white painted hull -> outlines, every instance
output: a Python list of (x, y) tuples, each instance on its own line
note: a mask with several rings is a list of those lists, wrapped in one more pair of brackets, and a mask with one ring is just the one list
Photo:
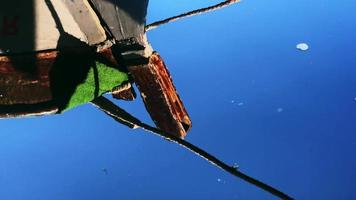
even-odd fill
[[(70, 40), (66, 41), (65, 38), (59, 42), (61, 34), (58, 28), (54, 16), (49, 7), (44, 0), (14, 0), (5, 2), (0, 8), (0, 54), (30, 52), (75, 47), (78, 43), (74, 43)], [(100, 25), (99, 20), (91, 8), (86, 0), (51, 0), (50, 2), (59, 18), (64, 31), (72, 37), (90, 45), (97, 44), (106, 40), (104, 29)], [(84, 21), (88, 24), (84, 26), (77, 21), (80, 20)]]

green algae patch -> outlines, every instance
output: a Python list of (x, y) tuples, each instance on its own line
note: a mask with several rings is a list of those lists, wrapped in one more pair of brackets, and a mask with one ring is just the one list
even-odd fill
[(78, 84), (64, 109), (62, 111), (68, 110), (80, 105), (87, 103), (91, 101), (97, 97), (102, 95), (107, 92), (111, 91), (111, 89), (122, 84), (128, 80), (128, 74), (119, 70), (120, 69), (113, 68), (106, 65), (97, 61), (96, 61), (94, 66), (89, 69), (87, 76), (84, 81)]

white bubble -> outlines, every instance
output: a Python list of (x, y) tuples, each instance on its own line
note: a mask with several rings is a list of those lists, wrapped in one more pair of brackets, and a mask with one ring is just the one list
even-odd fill
[(219, 182), (223, 181), (219, 178), (216, 180)]
[(231, 103), (234, 104), (235, 102), (235, 100), (231, 100)]
[(281, 113), (279, 112), (283, 112), (283, 108), (279, 108), (278, 107), (277, 112)]
[(300, 50), (305, 51), (309, 49), (309, 48), (308, 44), (304, 43), (300, 43), (296, 45), (296, 48)]
[(238, 106), (243, 106), (244, 104), (245, 103), (242, 102), (238, 103)]

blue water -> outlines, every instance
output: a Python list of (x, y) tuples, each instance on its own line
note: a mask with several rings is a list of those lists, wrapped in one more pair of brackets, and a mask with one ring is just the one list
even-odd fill
[[(356, 0), (316, 0), (284, 1), (280, 0), (264, 1), (243, 0), (243, 2), (222, 10), (170, 24), (151, 31), (148, 35), (151, 44), (164, 58), (170, 70), (178, 90), (193, 120), (193, 128), (186, 139), (231, 164), (238, 163), (242, 171), (274, 186), (297, 199), (349, 200), (356, 199), (355, 187), (356, 171), (356, 24)], [(4, 120), (0, 122), (0, 200), (75, 200), (162, 199), (276, 199), (271, 195), (233, 177), (178, 146), (139, 130), (130, 130), (112, 120), (90, 105), (85, 105), (60, 115), (26, 119)], [(159, 1), (151, 0), (147, 20), (152, 21), (217, 2), (207, 1)], [(151, 122), (140, 99), (133, 102), (117, 102), (121, 106), (145, 121)], [(303, 42), (311, 47), (306, 51), (297, 50), (296, 45)]]

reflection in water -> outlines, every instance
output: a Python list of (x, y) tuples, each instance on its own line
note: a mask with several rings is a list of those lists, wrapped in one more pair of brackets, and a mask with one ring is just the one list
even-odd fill
[[(20, 1), (7, 1), (0, 6), (0, 25), (1, 29), (0, 42), (0, 49), (5, 53), (11, 55), (21, 52), (32, 52), (35, 47), (35, 28), (36, 26), (34, 18), (35, 15), (34, 2), (33, 0), (24, 0)], [(35, 63), (36, 59), (34, 55), (30, 58), (27, 58), (27, 65), (23, 66), (19, 64), (17, 59), (12, 59), (13, 65), (20, 70), (26, 72), (35, 76), (36, 73), (35, 68)], [(11, 56), (9, 57), (11, 61)]]
[[(95, 47), (91, 47), (77, 37), (72, 35), (73, 33), (68, 25), (70, 18), (63, 18), (65, 9), (64, 4), (54, 1), (33, 0), (33, 1), (24, 0), (15, 2), (8, 2), (4, 5), (0, 7), (0, 48), (7, 52), (6, 56), (9, 60), (0, 64), (1, 73), (0, 74), (0, 92), (2, 100), (1, 104), (5, 106), (0, 110), (12, 113), (15, 108), (20, 108), (20, 111), (28, 110), (32, 111), (35, 104), (41, 103), (35, 110), (45, 107), (54, 105), (61, 110), (64, 109), (77, 86), (85, 80), (91, 67), (96, 67), (96, 61), (104, 64), (108, 67), (113, 67), (115, 66), (102, 56), (97, 54)], [(53, 50), (58, 49), (59, 53), (47, 51), (49, 56), (40, 62), (37, 58), (36, 50)], [(99, 81), (96, 77), (94, 96), (99, 96)], [(49, 38), (43, 37), (55, 32), (59, 36)], [(42, 48), (44, 43), (50, 43), (53, 47), (46, 48)], [(21, 107), (19, 104), (32, 104), (28, 108)], [(45, 95), (34, 93), (34, 91), (44, 91)], [(50, 79), (49, 84), (46, 80), (43, 85), (41, 79)], [(38, 47), (37, 43), (42, 44), (41, 48)], [(77, 48), (68, 48), (68, 44), (72, 47)], [(43, 19), (44, 15), (48, 18)], [(98, 71), (94, 69), (94, 73)]]
[(0, 48), (5, 52), (13, 53), (21, 51), (30, 51), (34, 49), (34, 44), (35, 32), (34, 34), (35, 27), (35, 23), (34, 19), (35, 13), (34, 4), (33, 0), (19, 0), (17, 1), (7, 1), (0, 6), (0, 26), (1, 30), (0, 39)]
[(146, 22), (146, 16), (147, 12), (148, 0), (90, 0), (95, 8), (107, 25), (112, 34), (115, 38), (117, 40), (127, 39), (133, 37), (140, 37), (144, 32), (144, 26)]

